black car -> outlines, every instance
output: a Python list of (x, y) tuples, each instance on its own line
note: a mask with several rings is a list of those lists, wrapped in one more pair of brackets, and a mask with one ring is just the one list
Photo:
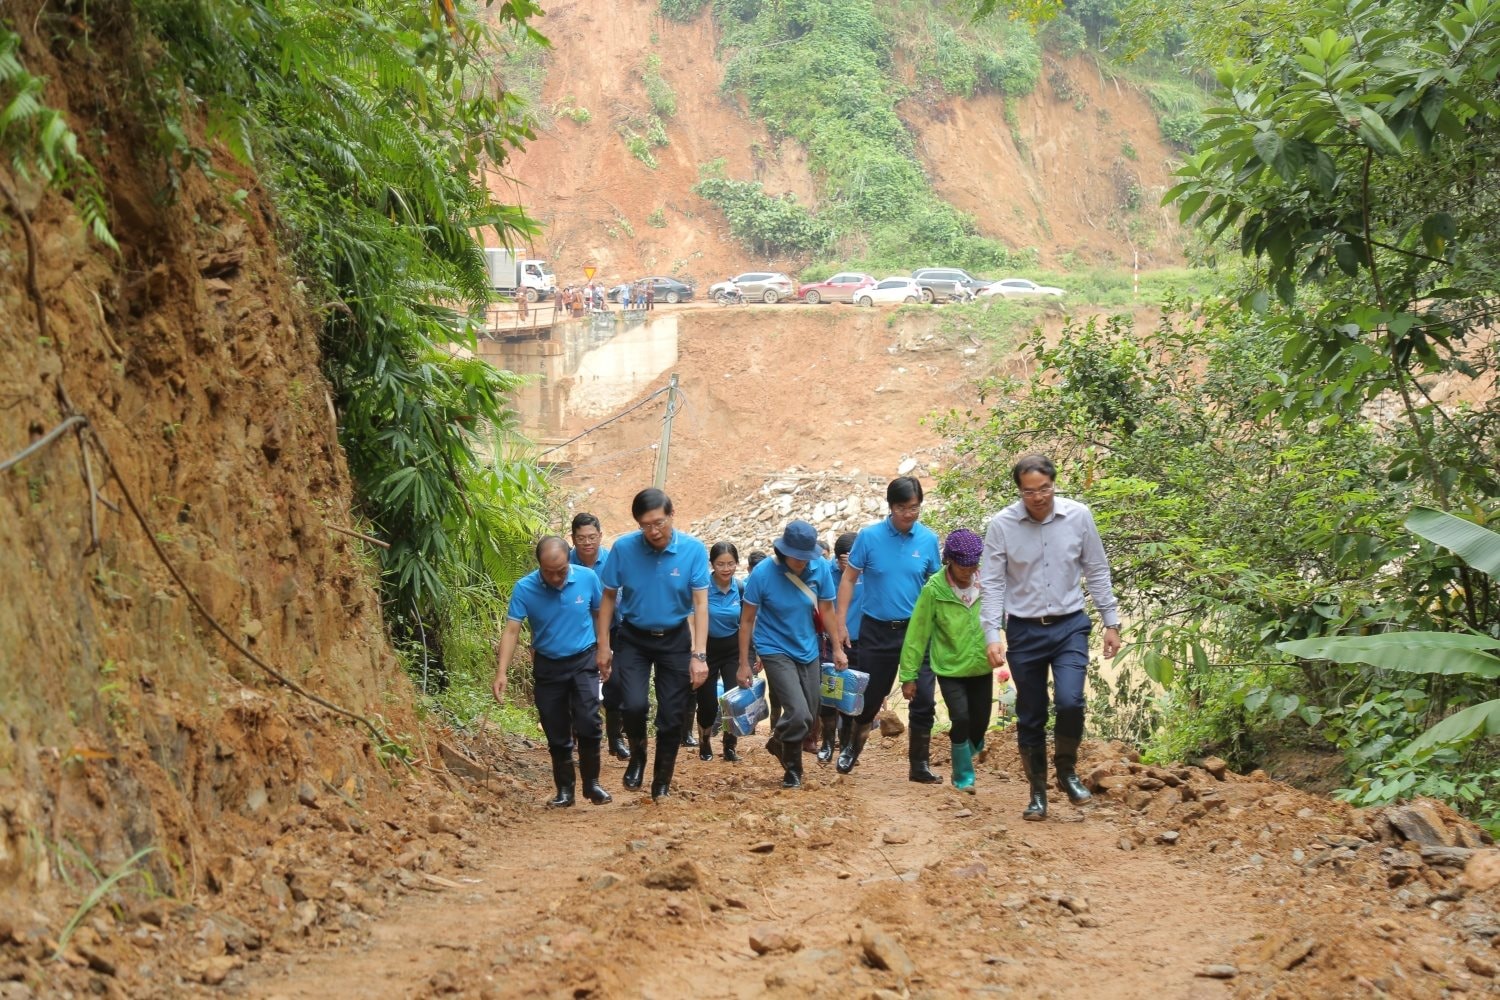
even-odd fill
[[(937, 300), (950, 300), (956, 297), (971, 298), (975, 293), (991, 284), (989, 279), (977, 278), (960, 269), (952, 268), (923, 268), (913, 272), (912, 277), (923, 289), (924, 301), (931, 303)], [(958, 289), (964, 290), (961, 294)]]
[(609, 289), (608, 298), (612, 301), (618, 301), (622, 289), (649, 283), (653, 289), (653, 302), (673, 304), (692, 300), (694, 293), (693, 286), (675, 278), (662, 276), (649, 276)]

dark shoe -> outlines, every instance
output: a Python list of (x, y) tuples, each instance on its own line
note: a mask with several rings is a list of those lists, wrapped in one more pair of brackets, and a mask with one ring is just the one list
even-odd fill
[(622, 784), (627, 790), (636, 790), (642, 787), (647, 756), (644, 741), (631, 740), (627, 754), (628, 762), (623, 775)]
[(682, 743), (675, 733), (659, 734), (656, 741), (651, 792), (652, 799), (656, 800), (670, 795), (670, 788), (675, 768), (675, 764), (678, 750)]
[(863, 749), (868, 735), (868, 730), (866, 726), (855, 723), (852, 727), (854, 734), (850, 740), (843, 748), (836, 763), (836, 770), (842, 774), (849, 774), (856, 765)]
[(932, 771), (929, 767), (931, 735), (930, 731), (922, 732), (913, 728), (909, 730), (909, 781), (927, 784), (943, 784), (943, 778)]
[(841, 751), (850, 744), (854, 722), (854, 718), (840, 713), (837, 720), (837, 749)]
[(694, 748), (698, 747), (699, 743), (693, 734), (691, 724), (685, 730), (681, 745), (685, 747)]
[(803, 784), (803, 767), (802, 762), (803, 748), (800, 742), (783, 745), (782, 763), (785, 769), (781, 787), (789, 789), (801, 788)]
[(623, 720), (620, 711), (606, 708), (604, 712), (606, 735), (610, 754), (619, 760), (628, 760), (631, 755), (623, 733)]
[(711, 731), (707, 726), (700, 727), (699, 742), (699, 758), (704, 761), (711, 761), (714, 757), (711, 740)]
[(723, 745), (723, 751), (722, 756), (725, 761), (736, 762), (742, 759), (736, 750), (738, 738), (738, 734), (732, 731), (724, 733), (722, 745)]
[(1020, 748), (1021, 762), (1028, 781), (1029, 791), (1028, 803), (1023, 812), (1023, 821), (1044, 821), (1047, 814), (1046, 788), (1047, 784), (1047, 766), (1046, 747), (1033, 748), (1025, 747)]
[(589, 741), (578, 744), (579, 769), (583, 796), (595, 805), (603, 805), (612, 801), (612, 797), (599, 783), (601, 753), (600, 740)]
[(576, 783), (573, 762), (571, 758), (571, 748), (560, 754), (553, 754), (552, 769), (557, 796), (546, 804), (550, 808), (570, 807), (574, 804)]
[[(1056, 783), (1059, 790), (1065, 793), (1071, 803), (1080, 804), (1091, 801), (1092, 795), (1075, 773), (1080, 739), (1074, 735), (1056, 734), (1053, 760), (1056, 774)], [(1060, 716), (1059, 724), (1063, 723)]]
[(832, 760), (834, 753), (834, 743), (836, 736), (836, 730), (838, 723), (835, 717), (821, 718), (821, 743), (815, 756), (819, 762), (825, 764)]
[(765, 745), (765, 750), (778, 760), (781, 760), (783, 755), (783, 746), (781, 741), (774, 734), (767, 737)]

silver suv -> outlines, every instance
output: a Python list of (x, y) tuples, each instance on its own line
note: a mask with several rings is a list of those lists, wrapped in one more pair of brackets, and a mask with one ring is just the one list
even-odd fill
[(795, 282), (786, 274), (778, 272), (747, 272), (721, 282), (714, 283), (709, 290), (709, 298), (717, 298), (721, 291), (727, 291), (731, 285), (738, 287), (747, 302), (760, 301), (770, 304), (795, 297), (797, 289)]
[(962, 269), (950, 268), (922, 268), (913, 272), (912, 277), (923, 289), (923, 298), (925, 302), (931, 303), (938, 300), (948, 301), (971, 298), (991, 283), (989, 279), (975, 278)]

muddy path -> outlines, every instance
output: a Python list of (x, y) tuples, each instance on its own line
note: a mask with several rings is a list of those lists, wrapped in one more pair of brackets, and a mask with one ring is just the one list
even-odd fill
[(477, 839), (463, 870), (421, 878), (424, 886), (386, 914), (358, 945), (264, 961), (232, 989), (236, 995), (314, 1000), (335, 996), (656, 997), (730, 998), (812, 996), (1017, 997), (1438, 996), (1451, 986), (1489, 992), (1493, 981), (1465, 966), (1464, 952), (1494, 954), (1481, 938), (1466, 943), (1392, 894), (1388, 879), (1363, 879), (1357, 865), (1309, 865), (1310, 852), (1351, 840), (1349, 811), (1268, 781), (1134, 766), (1116, 747), (1096, 747), (1086, 761), (1102, 793), (1084, 809), (1057, 802), (1043, 825), (1019, 821), (1023, 787), (1007, 740), (995, 749), (973, 797), (906, 781), (903, 738), (873, 742), (853, 776), (814, 764), (806, 790), (782, 791), (777, 767), (752, 738), (743, 763), (705, 762), (684, 750), (674, 797), (660, 804), (620, 789), (617, 762), (604, 775), (617, 800), (609, 806), (534, 811)]

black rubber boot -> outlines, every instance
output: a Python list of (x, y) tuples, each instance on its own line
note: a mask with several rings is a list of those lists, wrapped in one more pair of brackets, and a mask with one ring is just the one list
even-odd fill
[(1046, 746), (1032, 748), (1020, 747), (1020, 759), (1029, 784), (1029, 800), (1022, 817), (1026, 821), (1044, 821), (1047, 814), (1047, 802), (1046, 797), (1048, 772)]
[(837, 748), (840, 752), (850, 744), (854, 721), (853, 717), (839, 713), (837, 720)]
[(736, 762), (742, 760), (736, 750), (738, 738), (738, 734), (731, 730), (724, 733), (722, 744), (723, 748), (722, 756), (725, 761)]
[(601, 760), (601, 748), (599, 740), (579, 742), (578, 747), (579, 768), (582, 795), (595, 805), (607, 804), (612, 801), (612, 797), (599, 783)]
[(604, 708), (604, 714), (605, 726), (609, 752), (614, 757), (621, 760), (629, 760), (630, 752), (623, 735), (623, 719), (619, 709)]
[(571, 748), (548, 747), (552, 757), (552, 769), (557, 796), (546, 804), (551, 808), (559, 808), (570, 807), (574, 804), (576, 781)]
[(714, 756), (712, 747), (711, 736), (712, 731), (710, 727), (706, 726), (700, 726), (699, 741), (699, 758), (704, 761), (711, 761)]
[(931, 737), (931, 731), (920, 731), (913, 728), (909, 730), (909, 781), (927, 784), (943, 784), (943, 778), (931, 770), (929, 765)]
[(789, 789), (801, 788), (803, 784), (803, 765), (802, 761), (803, 749), (800, 740), (795, 742), (783, 744), (782, 762), (785, 769), (781, 787)]
[(685, 727), (681, 745), (685, 747), (694, 748), (699, 746), (698, 740), (694, 737), (691, 722)]
[(845, 744), (837, 760), (836, 769), (840, 774), (849, 774), (856, 765), (863, 749), (868, 736), (868, 727), (854, 720), (851, 725), (853, 734), (849, 741)]
[(834, 743), (836, 736), (837, 718), (833, 716), (820, 718), (821, 726), (821, 743), (816, 755), (818, 761), (825, 764), (832, 760), (835, 750)]
[[(1065, 794), (1071, 803), (1080, 804), (1091, 801), (1092, 795), (1076, 774), (1077, 757), (1080, 740), (1077, 736), (1060, 733), (1055, 734), (1054, 762), (1057, 788)], [(1058, 729), (1063, 727), (1063, 714), (1058, 713)]]
[(642, 786), (647, 757), (647, 753), (644, 739), (630, 739), (627, 756), (628, 760), (621, 783), (626, 789), (635, 790)]
[(682, 744), (681, 738), (674, 733), (659, 734), (656, 743), (651, 796), (654, 801), (670, 795), (677, 754)]

